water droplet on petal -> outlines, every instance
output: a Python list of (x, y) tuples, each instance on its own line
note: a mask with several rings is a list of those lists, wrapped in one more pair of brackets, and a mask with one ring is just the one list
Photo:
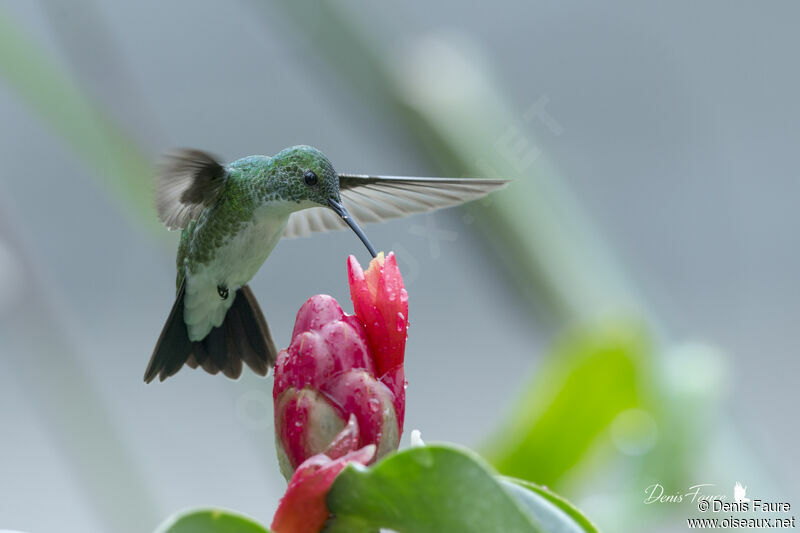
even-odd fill
[(372, 398), (368, 400), (368, 407), (371, 412), (375, 413), (379, 411), (380, 407), (380, 401), (376, 398)]

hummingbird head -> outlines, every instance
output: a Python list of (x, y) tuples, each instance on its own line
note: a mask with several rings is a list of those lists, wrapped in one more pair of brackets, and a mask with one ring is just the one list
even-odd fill
[(272, 176), (273, 186), (285, 200), (298, 204), (297, 209), (323, 206), (336, 212), (358, 236), (374, 258), (378, 254), (364, 233), (342, 203), (339, 188), (339, 177), (328, 158), (320, 151), (310, 146), (299, 145), (282, 150), (270, 160), (270, 172)]
[(338, 176), (328, 158), (320, 151), (310, 146), (300, 145), (284, 149), (272, 158), (269, 165), (273, 189), (278, 191), (284, 200), (297, 203), (299, 209), (317, 206), (328, 206), (328, 201), (331, 197), (339, 201), (339, 181)]

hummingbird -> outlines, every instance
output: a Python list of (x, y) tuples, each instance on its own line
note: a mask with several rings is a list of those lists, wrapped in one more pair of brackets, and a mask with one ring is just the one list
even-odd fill
[(162, 381), (186, 366), (237, 379), (245, 364), (258, 375), (266, 376), (278, 355), (267, 322), (248, 284), (281, 239), (350, 227), (374, 258), (377, 252), (359, 225), (460, 204), (481, 197), (505, 185), (508, 181), (489, 179), (380, 176), (337, 173), (326, 155), (311, 146), (291, 146), (273, 156), (251, 155), (227, 164), (201, 150), (183, 149), (168, 155), (160, 166), (156, 181), (156, 206), (159, 218), (169, 230), (182, 230), (177, 253), (176, 297), (143, 377), (147, 384), (157, 377)]

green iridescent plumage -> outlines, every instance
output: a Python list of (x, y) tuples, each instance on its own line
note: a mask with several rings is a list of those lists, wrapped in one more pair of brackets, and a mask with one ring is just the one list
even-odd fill
[[(338, 178), (330, 162), (321, 152), (309, 146), (296, 146), (284, 150), (272, 157), (250, 156), (237, 160), (228, 166), (224, 185), (213, 205), (205, 210), (182, 231), (177, 258), (177, 273), (176, 288), (180, 287), (186, 272), (195, 272), (199, 266), (209, 263), (220, 248), (234, 235), (253, 222), (255, 210), (273, 203), (276, 211), (288, 211), (284, 204), (309, 205), (324, 205), (328, 198), (338, 198)], [(314, 187), (310, 187), (300, 178), (309, 170), (316, 174), (319, 183)]]

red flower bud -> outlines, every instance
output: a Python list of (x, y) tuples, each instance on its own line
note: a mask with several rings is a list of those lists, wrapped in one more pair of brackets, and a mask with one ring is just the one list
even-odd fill
[(405, 397), (405, 382), (402, 364), (406, 333), (407, 297), (394, 257), (391, 253), (384, 261), (382, 253), (373, 261), (365, 274), (351, 255), (348, 265), (352, 297), (357, 315), (346, 315), (332, 296), (318, 295), (309, 299), (298, 312), (290, 346), (279, 353), (276, 364), (273, 394), (275, 406), (276, 446), (282, 473), (289, 479), (296, 468), (308, 458), (323, 451), (345, 425), (351, 414), (357, 418), (359, 429), (359, 446), (375, 444), (377, 448), (376, 459), (397, 448), (402, 428)]
[(348, 258), (348, 274), (351, 296), (355, 313), (365, 325), (369, 339), (375, 353), (377, 374), (382, 376), (389, 371), (403, 364), (405, 347), (407, 335), (408, 295), (404, 287), (394, 253), (390, 252), (385, 259), (382, 252), (373, 260), (365, 273), (353, 255)]
[(370, 264), (365, 273), (353, 255), (348, 258), (348, 274), (351, 297), (356, 315), (365, 325), (369, 342), (375, 357), (376, 373), (384, 384), (394, 393), (396, 410), (401, 434), (403, 426), (406, 381), (403, 366), (408, 324), (408, 297), (393, 251), (384, 258), (382, 251)]
[(276, 533), (316, 533), (322, 529), (330, 513), (326, 505), (326, 496), (335, 478), (348, 463), (355, 462), (366, 464), (372, 460), (375, 453), (375, 446), (371, 444), (356, 450), (359, 439), (359, 432), (355, 416), (351, 415), (348, 423), (329, 445), (325, 452), (310, 457), (299, 466), (290, 481), (286, 492), (280, 502), (271, 526), (272, 531)]

